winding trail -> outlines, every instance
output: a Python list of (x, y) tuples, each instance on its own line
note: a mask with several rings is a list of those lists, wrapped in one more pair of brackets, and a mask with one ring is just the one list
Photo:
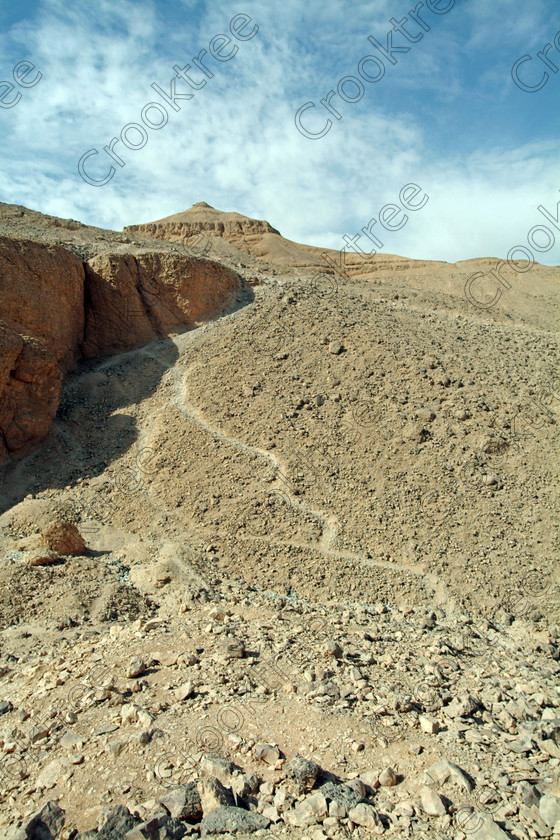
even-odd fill
[[(341, 528), (336, 515), (329, 511), (311, 506), (293, 494), (284, 482), (276, 479), (273, 486), (294, 509), (314, 517), (322, 523), (322, 531), (319, 541), (315, 543), (301, 543), (291, 540), (278, 540), (257, 536), (253, 537), (249, 534), (241, 538), (251, 542), (263, 541), (272, 546), (304, 549), (332, 559), (356, 562), (363, 566), (422, 577), (430, 583), (436, 595), (436, 601), (453, 604), (454, 600), (448, 591), (443, 580), (434, 574), (405, 562), (390, 562), (371, 558), (349, 551), (337, 549), (336, 544)], [(273, 452), (245, 442), (228, 434), (207, 420), (200, 408), (189, 399), (189, 374), (198, 367), (196, 362), (184, 370), (179, 369), (176, 364), (167, 370), (162, 381), (170, 377), (173, 381), (174, 394), (173, 401), (177, 409), (190, 421), (216, 440), (241, 452), (252, 460), (256, 458), (266, 462), (282, 475), (290, 475), (289, 465)], [(137, 351), (155, 361), (162, 362), (153, 345)], [(174, 340), (180, 354), (186, 343), (182, 335)], [(173, 512), (164, 508), (161, 502), (153, 500), (158, 509), (170, 516)], [(140, 439), (145, 438), (145, 431), (140, 429)], [(168, 410), (168, 405), (164, 405), (158, 413)], [(140, 469), (137, 477), (142, 480)], [(146, 487), (148, 494), (152, 497), (150, 490)]]

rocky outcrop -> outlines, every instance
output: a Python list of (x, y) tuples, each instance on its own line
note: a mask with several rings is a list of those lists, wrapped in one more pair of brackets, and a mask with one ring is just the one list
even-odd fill
[(6, 322), (0, 320), (0, 460), (9, 453), (17, 451), (46, 434), (58, 407), (63, 374), (55, 356), (42, 341), (28, 335), (21, 335), (7, 326)]
[(44, 245), (31, 241), (0, 237), (0, 318), (13, 330), (21, 335), (28, 335), (41, 342), (64, 372), (73, 366), (84, 331), (84, 270), (82, 262), (72, 253), (60, 246)]
[(158, 249), (100, 254), (84, 262), (62, 246), (0, 236), (0, 460), (45, 436), (58, 407), (63, 376), (82, 357), (103, 356), (136, 348), (165, 335), (193, 327), (198, 322), (217, 315), (229, 307), (242, 282), (237, 274), (219, 263)]
[(241, 287), (240, 276), (218, 263), (177, 254), (154, 251), (133, 256), (129, 254), (107, 254), (94, 258), (85, 265), (86, 276), (85, 333), (82, 351), (85, 356), (105, 355), (138, 347), (167, 334), (194, 326), (196, 322), (218, 315), (231, 304), (233, 297)]
[(154, 222), (128, 226), (124, 228), (125, 232), (137, 234), (147, 237), (171, 241), (188, 243), (192, 237), (208, 234), (222, 237), (242, 250), (254, 253), (250, 245), (257, 246), (266, 235), (272, 234), (280, 238), (280, 233), (265, 220), (253, 219), (234, 212), (221, 212), (204, 202), (200, 202), (185, 211)]

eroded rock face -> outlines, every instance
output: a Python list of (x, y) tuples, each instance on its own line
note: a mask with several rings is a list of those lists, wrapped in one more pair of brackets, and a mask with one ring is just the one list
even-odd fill
[(58, 405), (63, 373), (73, 366), (83, 334), (84, 322), (83, 295), (84, 273), (81, 261), (63, 248), (52, 245), (43, 245), (30, 241), (0, 237), (0, 367), (0, 459), (9, 453), (18, 451), (46, 434)]
[(135, 253), (106, 253), (95, 256), (85, 263), (64, 247), (0, 235), (0, 460), (23, 449), (46, 435), (58, 408), (63, 376), (81, 356), (92, 357), (127, 351), (144, 345), (160, 337), (195, 326), (196, 322), (218, 315), (229, 307), (241, 285), (241, 279), (235, 272), (218, 263), (185, 255), (146, 249)]
[(73, 367), (84, 333), (84, 270), (82, 262), (74, 255), (62, 247), (21, 240), (0, 237), (0, 316), (7, 326), (21, 335), (28, 335), (42, 342), (64, 372)]
[(221, 212), (212, 207), (205, 202), (199, 202), (188, 210), (154, 222), (128, 226), (124, 228), (125, 231), (150, 237), (174, 241), (185, 241), (198, 234), (214, 234), (220, 236), (237, 245), (245, 243), (249, 239), (267, 234), (275, 234), (279, 236), (279, 231), (272, 227), (267, 221), (250, 218), (235, 212)]
[(241, 288), (240, 278), (232, 271), (217, 263), (188, 257), (178, 254), (154, 252), (135, 254), (104, 254), (86, 263), (86, 314), (85, 337), (81, 350), (85, 356), (106, 355), (138, 347), (175, 331), (194, 326), (197, 321), (217, 315), (230, 305), (236, 292)]
[(19, 335), (0, 320), (0, 460), (9, 453), (18, 451), (46, 434), (58, 407), (63, 374), (55, 356), (39, 339), (26, 335)]

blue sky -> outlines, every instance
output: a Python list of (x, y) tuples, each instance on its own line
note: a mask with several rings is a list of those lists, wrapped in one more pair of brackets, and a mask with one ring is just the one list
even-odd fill
[[(0, 80), (15, 86), (0, 88), (4, 104), (19, 101), (0, 110), (0, 200), (114, 229), (180, 212), (198, 201), (270, 221), (286, 238), (341, 249), (344, 234), (354, 235), (388, 203), (395, 203), (404, 184), (417, 183), (429, 196), (429, 202), (398, 231), (383, 231), (384, 251), (424, 259), (458, 260), (482, 256), (504, 257), (517, 244), (527, 245), (527, 232), (547, 220), (537, 209), (541, 204), (554, 215), (560, 198), (559, 133), (560, 75), (536, 56), (550, 42), (546, 58), (560, 68), (560, 6), (556, 0), (427, 0), (418, 12), (429, 32), (409, 16), (417, 0), (290, 0), (215, 2), (124, 0), (23, 0), (0, 7)], [(160, 107), (144, 113), (149, 121), (163, 120), (165, 100), (152, 86), (153, 82), (169, 94), (174, 65), (186, 66), (197, 89), (176, 78), (176, 93), (191, 93), (193, 98), (166, 105), (167, 121), (160, 129), (146, 128), (141, 119), (143, 107), (154, 100)], [(193, 66), (192, 59), (222, 32), (232, 40), (213, 43), (216, 52), (238, 51), (227, 61), (203, 57), (212, 78)], [(89, 150), (98, 151), (82, 164), (90, 179), (104, 180), (114, 163), (102, 148), (118, 137), (113, 149), (122, 162), (104, 186), (94, 186), (79, 177), (78, 163)], [(393, 47), (409, 46), (408, 53), (394, 53), (395, 65), (367, 37), (386, 47), (392, 18), (404, 24), (413, 41), (393, 30)], [(321, 139), (309, 139), (296, 129), (294, 114), (309, 102), (315, 105), (300, 116), (306, 130), (321, 131), (330, 115), (333, 124)], [(547, 223), (556, 235), (556, 246), (536, 256), (540, 263), (560, 264), (560, 231)], [(511, 73), (517, 59), (532, 56), (518, 67), (519, 79), (527, 86), (543, 85), (539, 91), (526, 92), (514, 84)], [(242, 13), (253, 20), (237, 30), (238, 39), (230, 31), (230, 21)], [(120, 139), (123, 128), (133, 122), (143, 126), (125, 133), (130, 144), (145, 144), (139, 149), (126, 148)], [(335, 90), (330, 102), (341, 118), (329, 114), (319, 101)], [(342, 78), (357, 78), (341, 87), (354, 102), (344, 101), (336, 91)], [(363, 80), (359, 68), (372, 78), (381, 65), (385, 74), (376, 82)], [(359, 64), (369, 54), (382, 63)]]

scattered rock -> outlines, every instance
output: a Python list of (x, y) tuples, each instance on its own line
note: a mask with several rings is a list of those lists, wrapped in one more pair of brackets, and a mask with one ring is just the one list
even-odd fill
[(442, 816), (446, 814), (446, 808), (442, 799), (435, 791), (428, 787), (423, 787), (420, 793), (421, 797), (421, 805), (424, 812), (431, 816)]
[(226, 638), (223, 643), (223, 649), (227, 659), (243, 658), (245, 654), (245, 645), (240, 639), (233, 637)]
[(437, 762), (430, 767), (424, 774), (424, 785), (429, 786), (434, 784), (441, 785), (449, 781), (467, 792), (471, 792), (473, 788), (473, 784), (465, 773), (461, 768), (445, 759)]
[(24, 553), (23, 563), (28, 566), (45, 566), (54, 564), (61, 559), (61, 555), (54, 551), (44, 548), (37, 548)]
[(255, 757), (259, 760), (271, 765), (276, 764), (280, 757), (280, 752), (278, 748), (266, 743), (259, 743), (255, 745), (254, 750)]
[(285, 764), (283, 769), (287, 776), (295, 782), (298, 792), (308, 792), (313, 788), (317, 779), (320, 769), (319, 765), (314, 762), (306, 759), (297, 753), (294, 757)]
[(47, 549), (60, 555), (80, 555), (84, 553), (86, 547), (85, 542), (76, 526), (68, 522), (55, 520), (41, 528), (42, 543)]
[(539, 804), (539, 812), (546, 825), (553, 826), (560, 821), (560, 799), (555, 796), (546, 793), (545, 795), (541, 797)]
[(198, 783), (198, 789), (204, 815), (205, 816), (221, 806), (234, 806), (234, 801), (232, 791), (224, 786), (216, 777), (209, 777)]
[(126, 678), (134, 678), (139, 676), (144, 673), (146, 667), (144, 660), (140, 657), (135, 656), (131, 659), (127, 668), (126, 673)]
[(180, 785), (172, 789), (160, 798), (160, 802), (169, 812), (172, 817), (183, 820), (189, 823), (197, 823), (202, 819), (203, 811), (201, 799), (196, 782), (191, 782), (185, 785)]
[(286, 822), (293, 826), (304, 828), (314, 825), (322, 821), (328, 814), (328, 808), (325, 796), (319, 790), (297, 803), (296, 807), (291, 811), (287, 811), (284, 816)]
[(65, 820), (65, 811), (60, 808), (57, 803), (53, 801), (49, 801), (36, 813), (25, 821), (16, 840), (50, 840), (58, 837), (64, 826)]
[(386, 767), (379, 775), (379, 784), (384, 787), (389, 787), (393, 786), (397, 784), (397, 777), (395, 771), (390, 767)]
[(376, 834), (383, 834), (384, 828), (377, 811), (372, 805), (365, 803), (359, 803), (350, 810), (348, 816), (351, 821), (357, 825), (364, 827)]
[(174, 690), (176, 699), (182, 702), (192, 696), (193, 696), (195, 688), (193, 683), (190, 681), (188, 681)]
[(202, 835), (211, 834), (238, 833), (236, 832), (252, 833), (261, 829), (266, 829), (270, 824), (270, 820), (261, 814), (244, 810), (240, 808), (231, 806), (220, 806), (214, 810), (207, 817), (206, 814), (200, 825), (200, 831)]

